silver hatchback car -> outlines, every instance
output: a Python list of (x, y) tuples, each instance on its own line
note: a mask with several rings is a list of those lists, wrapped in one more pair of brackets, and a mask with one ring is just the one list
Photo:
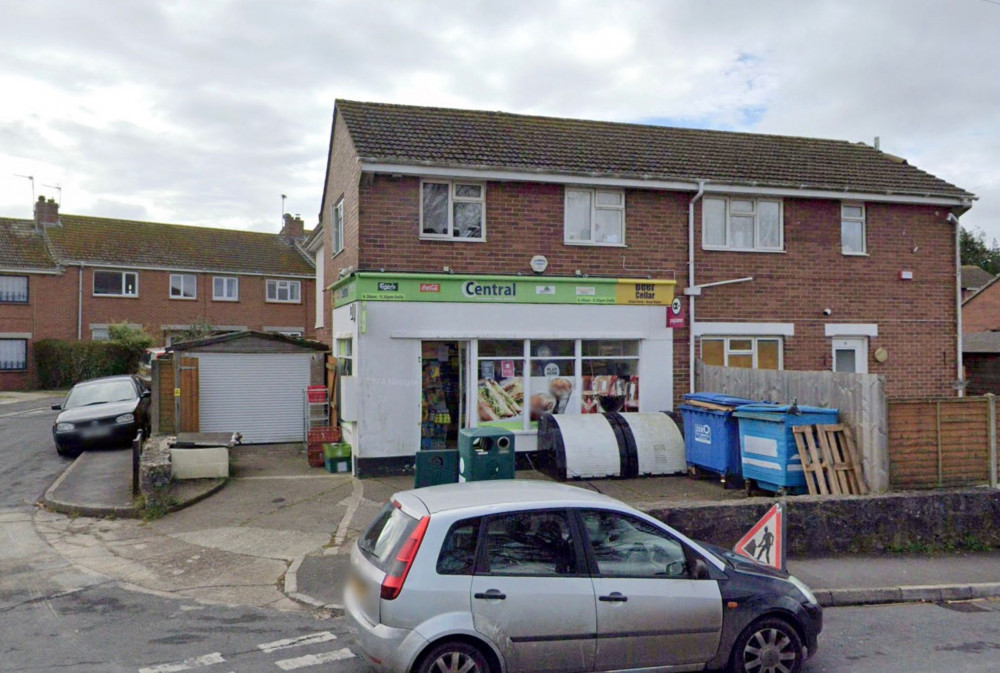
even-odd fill
[(666, 525), (614, 499), (573, 486), (537, 481), (506, 480), (442, 485), (397, 493), (358, 539), (351, 552), (351, 574), (345, 592), (345, 605), (356, 641), (377, 671), (392, 673), (562, 673), (648, 669), (686, 671), (726, 668), (743, 673), (797, 673), (806, 659), (815, 652), (823, 613), (811, 591), (800, 580), (729, 552), (692, 541)]

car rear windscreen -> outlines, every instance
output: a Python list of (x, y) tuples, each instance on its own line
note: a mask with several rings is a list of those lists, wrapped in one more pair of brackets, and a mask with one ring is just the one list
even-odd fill
[(364, 532), (358, 541), (359, 548), (374, 565), (384, 572), (388, 570), (403, 544), (418, 524), (418, 520), (406, 514), (398, 507), (388, 502)]

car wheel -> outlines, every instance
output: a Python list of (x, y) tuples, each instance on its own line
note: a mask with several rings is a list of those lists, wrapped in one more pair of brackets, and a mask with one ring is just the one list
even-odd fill
[(736, 673), (799, 673), (803, 662), (803, 645), (797, 632), (789, 623), (781, 619), (772, 617), (759, 620), (747, 627), (736, 641), (732, 655), (732, 670)]
[(434, 646), (423, 659), (416, 673), (490, 673), (490, 666), (480, 650), (474, 646), (460, 641), (450, 641)]
[(76, 457), (80, 454), (78, 452), (56, 445), (56, 449), (59, 456), (66, 457)]

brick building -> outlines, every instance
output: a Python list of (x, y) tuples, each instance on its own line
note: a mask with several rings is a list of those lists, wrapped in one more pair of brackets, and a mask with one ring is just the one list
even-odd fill
[(335, 106), (321, 219), (325, 250), (324, 285), (332, 288), (331, 338), (341, 359), (343, 426), (364, 470), (368, 459), (406, 460), (420, 446), (429, 414), (447, 406), (450, 439), (458, 427), (497, 425), (517, 431), (519, 448), (534, 448), (534, 410), (584, 414), (611, 404), (644, 411), (670, 409), (693, 385), (691, 361), (742, 367), (870, 372), (885, 375), (889, 396), (954, 395), (959, 377), (957, 218), (971, 206), (974, 195), (863, 143), (523, 116), (501, 113), (338, 101)]
[(0, 390), (28, 388), (33, 384), (33, 342), (44, 339), (85, 340), (107, 339), (109, 324), (123, 322), (141, 325), (162, 344), (195, 325), (210, 325), (217, 333), (250, 329), (313, 337), (315, 317), (314, 264), (302, 245), (308, 235), (300, 218), (287, 216), (280, 234), (270, 234), (59, 214), (56, 202), (42, 198), (35, 205), (35, 220), (0, 219)]

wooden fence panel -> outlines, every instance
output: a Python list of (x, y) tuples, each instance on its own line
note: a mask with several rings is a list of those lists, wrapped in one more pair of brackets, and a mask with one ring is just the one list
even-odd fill
[(199, 403), (199, 359), (185, 357), (180, 359), (181, 398), (180, 403), (180, 432), (200, 432)]
[(888, 403), (890, 483), (893, 488), (928, 488), (976, 485), (990, 482), (990, 410), (991, 398), (979, 397), (937, 398), (911, 400), (893, 400)]
[(788, 404), (795, 400), (798, 404), (838, 409), (841, 423), (851, 427), (862, 461), (864, 476), (872, 492), (883, 492), (889, 489), (889, 464), (887, 447), (888, 429), (884, 377), (878, 375), (804, 371), (762, 370), (708, 366), (699, 361), (696, 370), (698, 390), (723, 393), (758, 400), (765, 400)]
[(153, 361), (152, 365), (154, 373), (153, 377), (156, 387), (156, 407), (158, 412), (157, 421), (152, 430), (154, 434), (171, 434), (175, 432), (175, 406), (174, 393), (175, 383), (173, 362), (169, 359), (161, 358)]

